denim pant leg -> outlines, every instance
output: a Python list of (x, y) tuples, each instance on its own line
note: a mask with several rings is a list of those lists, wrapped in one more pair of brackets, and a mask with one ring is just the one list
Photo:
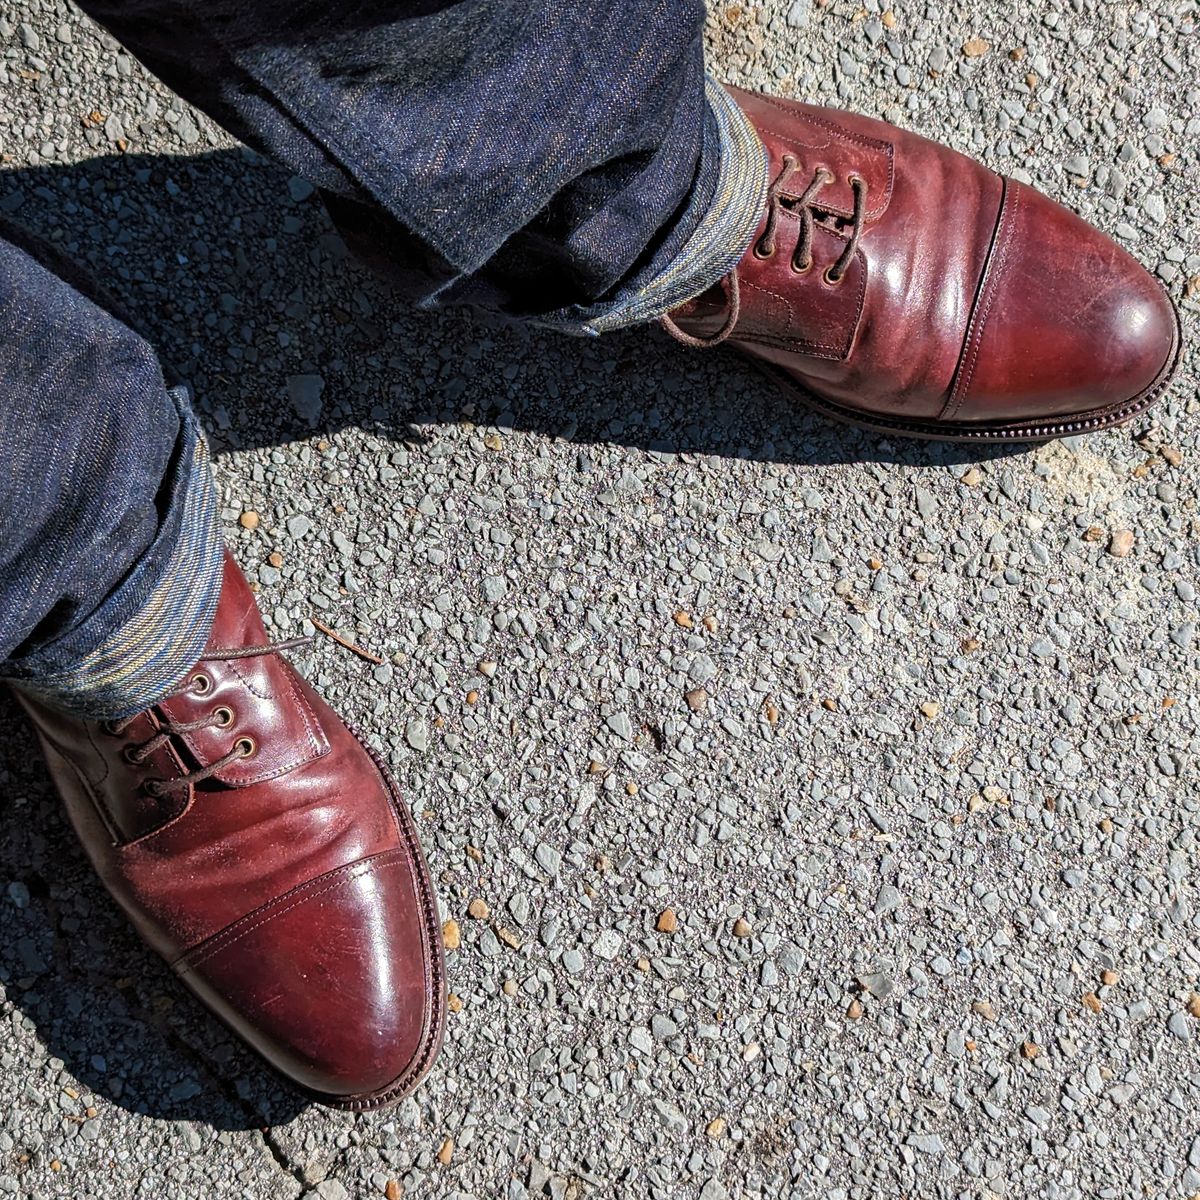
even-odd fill
[(0, 235), (0, 441), (6, 460), (0, 483), (0, 677), (69, 712), (96, 719), (125, 716), (149, 706), (186, 675), (207, 642), (220, 589), (223, 550), (216, 523), (215, 492), (204, 442), (182, 387), (168, 387), (152, 347), (125, 324), (42, 264), (51, 253), (13, 229)]
[(654, 318), (708, 287), (730, 269), (748, 244), (762, 211), (767, 181), (765, 150), (747, 119), (724, 90), (704, 76), (701, 0), (272, 0), (81, 0), (81, 4), (174, 89), (242, 138), (318, 184), (354, 249), (365, 248), (420, 303), (469, 302), (577, 332), (593, 333)]

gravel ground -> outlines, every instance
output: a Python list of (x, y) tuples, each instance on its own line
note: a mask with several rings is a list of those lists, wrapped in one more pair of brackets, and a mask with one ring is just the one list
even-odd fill
[(729, 80), (863, 109), (930, 133), (1050, 192), (1115, 234), (1159, 273), (1181, 305), (1192, 350), (1165, 403), (1141, 425), (1086, 439), (991, 453), (881, 440), (800, 414), (726, 352), (690, 353), (649, 330), (583, 343), (454, 315), (412, 316), (344, 255), (308, 185), (244, 150), (169, 93), (88, 21), (56, 0), (8, 0), (0, 9), (0, 206), (98, 271), (192, 384), (216, 448), (226, 530), (276, 632), (293, 636), (313, 615), (386, 659), (375, 668), (321, 638), (301, 666), (392, 760), (418, 816), (448, 927), (452, 1012), (445, 1053), (424, 1087), (393, 1113), (352, 1116), (305, 1105), (214, 1023), (135, 939), (85, 868), (11, 703), (0, 700), (0, 1192), (36, 1197), (654, 1197), (1189, 1197), (1200, 1191), (1200, 918), (1196, 906), (1200, 728), (1197, 314), (1200, 310), (1197, 4), (1080, 0), (908, 3), (783, 0), (714, 8), (709, 32), (714, 71)]

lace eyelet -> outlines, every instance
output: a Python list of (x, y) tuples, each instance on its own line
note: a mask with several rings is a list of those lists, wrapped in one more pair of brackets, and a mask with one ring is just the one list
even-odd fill
[(852, 173), (847, 176), (847, 181), (852, 187), (856, 184), (862, 185), (864, 188), (866, 185), (866, 181), (862, 176), (856, 173)]
[(813, 260), (810, 256), (804, 263), (798, 264), (793, 261), (791, 264), (792, 273), (796, 275), (803, 275), (808, 273), (811, 269), (813, 265)]
[(213, 710), (212, 715), (215, 719), (218, 728), (226, 728), (233, 724), (235, 719), (235, 715), (232, 710), (226, 706), (219, 706)]
[(161, 781), (156, 779), (147, 779), (142, 782), (141, 788), (143, 792), (151, 798), (158, 799), (165, 795), (165, 790)]
[(248, 758), (254, 755), (257, 751), (257, 745), (253, 738), (246, 736), (242, 736), (237, 739), (234, 744), (234, 748), (240, 750), (242, 758)]
[(121, 751), (121, 756), (125, 763), (135, 766), (144, 764), (144, 759), (139, 755), (137, 747), (130, 745), (125, 745)]
[(838, 286), (844, 278), (844, 275), (836, 273), (834, 267), (831, 266), (824, 271), (823, 278), (826, 283), (831, 286)]
[(213, 690), (213, 683), (210, 676), (202, 672), (196, 674), (193, 678), (191, 686), (194, 693), (201, 696), (205, 695)]
[(762, 260), (767, 260), (775, 256), (776, 250), (776, 246), (772, 245), (768, 248), (764, 247), (761, 241), (756, 243), (753, 249), (753, 253), (756, 258)]

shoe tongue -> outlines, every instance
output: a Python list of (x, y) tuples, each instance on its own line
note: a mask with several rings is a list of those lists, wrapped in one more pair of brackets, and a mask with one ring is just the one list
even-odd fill
[(224, 707), (233, 717), (228, 726), (209, 725), (178, 735), (200, 767), (207, 767), (228, 754), (238, 739), (249, 739), (255, 748), (251, 756), (231, 761), (212, 777), (224, 785), (238, 787), (277, 777), (328, 752), (330, 746), (319, 720), (288, 665), (276, 654), (222, 658), (222, 652), (262, 646), (268, 641), (253, 593), (237, 565), (225, 554), (223, 587), (213, 628), (205, 654), (213, 657), (198, 664), (198, 671), (210, 679), (210, 690), (201, 694), (190, 692), (167, 700), (159, 707), (169, 720), (182, 725)]
[(728, 311), (729, 301), (720, 281), (702, 293), (689, 300), (669, 314), (672, 320), (687, 333), (699, 336), (710, 335), (720, 328)]
[(224, 561), (222, 590), (206, 653), (224, 649), (231, 649), (263, 644), (268, 641), (255, 598), (246, 580), (227, 551)]

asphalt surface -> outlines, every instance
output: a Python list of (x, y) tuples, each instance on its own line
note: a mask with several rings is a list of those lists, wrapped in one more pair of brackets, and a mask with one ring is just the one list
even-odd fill
[(454, 1002), (444, 1054), (419, 1093), (392, 1113), (352, 1116), (307, 1105), (210, 1019), (129, 931), (82, 861), (13, 704), (0, 698), (0, 1196), (38, 1197), (590, 1197), (1191, 1197), (1200, 1192), (1200, 921), (1196, 907), (1200, 728), (1197, 314), (1200, 309), (1200, 70), (1195, 3), (1052, 2), (720, 5), (710, 19), (711, 68), (721, 79), (885, 115), (1043, 188), (1121, 239), (1164, 280), (1185, 316), (1186, 360), (1163, 405), (1135, 426), (1086, 439), (990, 452), (888, 440), (835, 427), (797, 410), (728, 353), (690, 353), (648, 329), (581, 343), (460, 314), (414, 315), (346, 257), (308, 185), (236, 146), (65, 4), (10, 0), (0, 10), (0, 206), (99, 274), (192, 385), (215, 448), (226, 532), (276, 634), (296, 635), (313, 615), (386, 660), (376, 668), (320, 638), (301, 667), (391, 760), (418, 819), (445, 916), (460, 928), (448, 965)]

